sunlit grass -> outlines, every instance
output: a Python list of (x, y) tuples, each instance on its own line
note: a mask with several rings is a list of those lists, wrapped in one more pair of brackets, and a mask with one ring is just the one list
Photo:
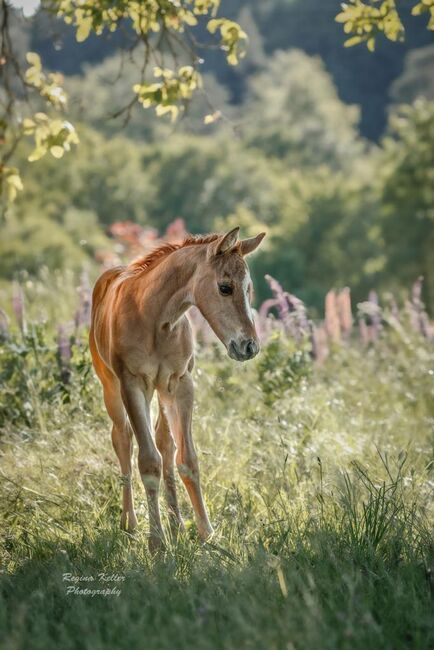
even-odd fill
[[(434, 422), (434, 351), (419, 338), (410, 338), (406, 347), (390, 333), (375, 348), (360, 350), (356, 345), (335, 352), (324, 364), (304, 373), (292, 388), (280, 387), (266, 405), (257, 363), (269, 363), (266, 349), (261, 360), (240, 366), (209, 350), (200, 354), (195, 373), (197, 398), (194, 423), (205, 494), (216, 533), (208, 545), (197, 541), (189, 504), (180, 485), (182, 509), (188, 523), (186, 534), (178, 540), (168, 540), (165, 555), (150, 557), (146, 545), (147, 519), (144, 493), (137, 476), (135, 482), (140, 530), (133, 537), (120, 532), (120, 477), (96, 379), (77, 361), (67, 393), (46, 394), (34, 376), (41, 417), (5, 423), (1, 439), (0, 500), (3, 521), (0, 632), (10, 647), (167, 648), (428, 648), (433, 641), (431, 605), (433, 547), (431, 533), (433, 483), (430, 475)], [(120, 595), (68, 595), (64, 574), (93, 577), (90, 588), (120, 588)], [(122, 576), (120, 583), (106, 583), (98, 574)]]

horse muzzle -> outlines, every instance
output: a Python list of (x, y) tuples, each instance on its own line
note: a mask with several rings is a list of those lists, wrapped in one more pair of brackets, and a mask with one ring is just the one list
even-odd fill
[(251, 359), (255, 357), (258, 353), (260, 348), (259, 344), (256, 340), (252, 338), (247, 338), (249, 339), (244, 339), (238, 343), (237, 341), (231, 340), (228, 347), (228, 353), (231, 358), (238, 361), (246, 361)]

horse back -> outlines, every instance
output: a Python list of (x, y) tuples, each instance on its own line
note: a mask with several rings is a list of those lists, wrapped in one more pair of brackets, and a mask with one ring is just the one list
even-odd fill
[(92, 299), (92, 322), (94, 317), (95, 311), (102, 303), (110, 287), (116, 278), (121, 274), (125, 267), (121, 266), (111, 268), (106, 271), (100, 276), (96, 282), (93, 290)]

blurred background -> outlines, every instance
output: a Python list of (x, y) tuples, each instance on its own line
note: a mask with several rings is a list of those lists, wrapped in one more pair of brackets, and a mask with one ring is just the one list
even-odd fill
[[(411, 2), (400, 2), (407, 36), (401, 44), (378, 38), (375, 53), (363, 46), (344, 49), (345, 33), (335, 19), (341, 4), (335, 0), (223, 0), (221, 13), (238, 21), (250, 37), (247, 54), (238, 67), (229, 67), (219, 51), (210, 49), (202, 68), (206, 87), (193, 98), (184, 116), (174, 124), (135, 103), (127, 110), (140, 63), (127, 53), (128, 29), (76, 43), (75, 29), (44, 12), (25, 18), (20, 11), (14, 18), (13, 39), (18, 50), (38, 52), (45, 68), (63, 73), (68, 98), (68, 117), (75, 125), (81, 142), (61, 162), (48, 155), (36, 163), (27, 162), (31, 144), (20, 144), (15, 152), (25, 188), (2, 216), (0, 251), (0, 289), (4, 291), (23, 269), (30, 278), (51, 271), (80, 272), (84, 267), (93, 279), (102, 266), (125, 261), (163, 239), (181, 239), (184, 232), (202, 233), (240, 225), (245, 237), (265, 228), (269, 237), (252, 261), (257, 305), (271, 295), (263, 275), (268, 273), (305, 302), (314, 318), (321, 313), (327, 291), (350, 286), (355, 301), (365, 300), (370, 290), (393, 292), (399, 301), (419, 276), (423, 276), (423, 299), (431, 315), (434, 307), (434, 40), (424, 17), (410, 17)], [(31, 15), (36, 2), (14, 2)], [(213, 113), (214, 122), (205, 125), (204, 115)]]

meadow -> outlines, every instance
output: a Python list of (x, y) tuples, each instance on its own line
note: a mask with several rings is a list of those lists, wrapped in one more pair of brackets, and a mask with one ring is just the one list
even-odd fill
[[(0, 545), (0, 635), (2, 648), (79, 648), (214, 649), (257, 648), (293, 650), (349, 648), (426, 649), (434, 644), (432, 608), (434, 548), (432, 538), (433, 491), (432, 462), (434, 419), (434, 345), (411, 327), (411, 316), (403, 309), (398, 322), (381, 314), (381, 330), (375, 342), (362, 342), (354, 333), (339, 345), (332, 342), (326, 359), (314, 362), (308, 340), (296, 341), (276, 328), (268, 337), (258, 358), (246, 364), (233, 363), (217, 345), (199, 346), (195, 371), (196, 401), (193, 423), (205, 495), (216, 534), (206, 545), (198, 542), (189, 504), (180, 485), (187, 530), (178, 540), (168, 538), (165, 553), (152, 557), (147, 550), (147, 514), (144, 494), (137, 472), (134, 481), (140, 529), (132, 536), (119, 530), (121, 485), (100, 388), (90, 365), (84, 315), (77, 311), (73, 325), (53, 327), (71, 317), (71, 302), (75, 291), (72, 277), (56, 276), (50, 280), (24, 282), (26, 313), (20, 295), (14, 297), (14, 317), (1, 319), (0, 477), (2, 530)], [(64, 301), (49, 301), (55, 283), (63, 289)]]

